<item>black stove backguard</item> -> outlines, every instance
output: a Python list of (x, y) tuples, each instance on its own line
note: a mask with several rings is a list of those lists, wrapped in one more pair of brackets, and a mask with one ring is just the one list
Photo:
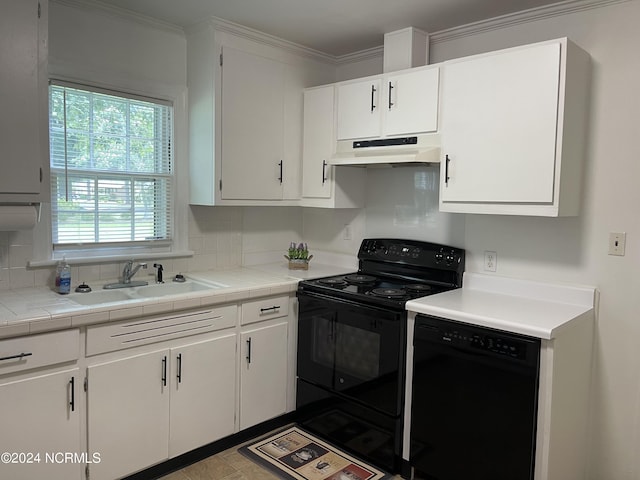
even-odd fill
[(360, 457), (392, 472), (399, 472), (401, 463), (404, 395), (407, 314), (404, 307), (407, 300), (461, 287), (465, 255), (463, 250), (454, 247), (410, 240), (382, 239), (365, 239), (358, 252), (359, 268), (355, 273), (299, 282), (298, 290), (299, 310), (298, 324), (297, 407), (301, 425)]
[(399, 279), (422, 281), (436, 284), (444, 287), (455, 288), (462, 286), (462, 276), (464, 271), (465, 253), (462, 249), (444, 245), (412, 240), (384, 239), (365, 239), (361, 244), (358, 254), (359, 264), (359, 271)]

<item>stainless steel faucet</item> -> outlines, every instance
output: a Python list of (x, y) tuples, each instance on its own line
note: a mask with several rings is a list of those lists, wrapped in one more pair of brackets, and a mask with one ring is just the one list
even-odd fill
[(147, 263), (140, 263), (133, 268), (133, 260), (128, 260), (125, 265), (122, 274), (122, 283), (127, 284), (131, 283), (131, 278), (137, 273), (140, 268), (147, 269)]

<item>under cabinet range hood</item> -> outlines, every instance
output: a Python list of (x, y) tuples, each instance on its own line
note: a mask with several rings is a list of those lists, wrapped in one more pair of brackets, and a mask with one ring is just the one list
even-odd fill
[(344, 166), (360, 166), (364, 167), (371, 166), (395, 166), (440, 163), (440, 137), (436, 134), (368, 140), (343, 140), (337, 142), (336, 154), (329, 161), (329, 165)]

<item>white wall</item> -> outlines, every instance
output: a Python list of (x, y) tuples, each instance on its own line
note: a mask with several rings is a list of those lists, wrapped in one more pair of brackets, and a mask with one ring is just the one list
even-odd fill
[[(540, 20), (437, 43), (431, 47), (431, 59), (435, 62), (470, 54), (553, 38), (567, 36), (592, 55), (593, 65), (590, 129), (588, 137), (583, 207), (580, 217), (559, 219), (466, 215), (464, 243), (468, 253), (467, 271), (482, 271), (483, 250), (495, 250), (498, 255), (498, 275), (595, 285), (600, 291), (600, 305), (595, 348), (596, 352), (592, 410), (590, 479), (638, 480), (640, 476), (640, 377), (637, 370), (640, 363), (640, 321), (640, 283), (637, 271), (640, 264), (640, 219), (637, 210), (640, 205), (640, 189), (637, 185), (640, 178), (640, 124), (638, 120), (640, 109), (640, 64), (638, 50), (640, 43), (640, 2), (633, 1)], [(607, 256), (607, 237), (610, 231), (627, 232), (627, 251), (624, 257)]]

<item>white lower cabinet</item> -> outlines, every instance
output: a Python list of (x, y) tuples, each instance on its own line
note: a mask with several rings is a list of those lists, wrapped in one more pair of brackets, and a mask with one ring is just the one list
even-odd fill
[(100, 453), (103, 462), (91, 466), (91, 479), (111, 479), (120, 477), (181, 454), (234, 433), (235, 393), (235, 364), (236, 334), (231, 333), (221, 337), (199, 341), (175, 348), (159, 350), (90, 366), (88, 370), (88, 422), (90, 454)]
[[(88, 445), (89, 456), (99, 452), (102, 462), (90, 466), (90, 479), (95, 480), (109, 480), (122, 477), (179, 455), (234, 433), (236, 404), (236, 335), (237, 310), (235, 306), (214, 309), (208, 316), (210, 325), (206, 328), (225, 327), (221, 330), (139, 347), (133, 351), (109, 353), (91, 358), (87, 371)], [(166, 325), (167, 316), (112, 325), (89, 327), (88, 345), (100, 345), (104, 342), (94, 336), (111, 336), (125, 327), (129, 329), (148, 329), (156, 322), (162, 331), (173, 329)], [(206, 312), (193, 312), (192, 316), (197, 322)], [(181, 322), (188, 314), (175, 315), (175, 322)]]
[(82, 478), (85, 463), (82, 458), (74, 457), (71, 462), (63, 455), (67, 453), (82, 456), (81, 416), (83, 411), (82, 380), (78, 364), (79, 354), (79, 329), (72, 329), (64, 331), (0, 340), (0, 453), (4, 454), (0, 468), (0, 479), (27, 480), (44, 478), (54, 480), (77, 480)]
[(287, 366), (288, 350), (288, 322), (284, 320), (277, 323), (252, 324), (249, 328), (243, 329), (241, 336), (242, 354), (240, 380), (240, 430), (244, 429), (285, 413), (287, 406), (288, 370)]
[(11, 454), (7, 463), (4, 457), (0, 469), (0, 478), (18, 480), (48, 479), (53, 480), (78, 480), (83, 478), (84, 462), (65, 461), (65, 452), (81, 455), (80, 414), (77, 401), (80, 397), (81, 385), (78, 367), (51, 373), (38, 374), (17, 380), (0, 380), (0, 397), (2, 405), (0, 412), (0, 450), (4, 455)]
[(169, 387), (164, 385), (169, 352), (166, 349), (102, 363), (88, 367), (88, 450), (90, 454), (99, 453), (101, 457), (101, 462), (90, 467), (90, 479), (95, 480), (111, 480), (142, 469), (168, 458), (169, 414)]
[(296, 375), (290, 365), (290, 320), (294, 310), (290, 304), (291, 299), (288, 295), (272, 296), (244, 302), (241, 306), (240, 363), (240, 394), (239, 421), (241, 430), (283, 414), (287, 411), (287, 402), (291, 387), (290, 376)]
[[(87, 327), (86, 349), (87, 359), (87, 450), (89, 458), (99, 453), (101, 461), (89, 465), (90, 480), (111, 480), (135, 473), (287, 412), (291, 409), (292, 377), (295, 373), (291, 365), (295, 350), (291, 343), (292, 296), (284, 294), (256, 299), (237, 304), (198, 309)], [(199, 333), (180, 337), (196, 329)]]
[(170, 458), (179, 455), (233, 433), (235, 424), (235, 378), (236, 334), (232, 333), (225, 336), (171, 349), (172, 369), (169, 451)]

